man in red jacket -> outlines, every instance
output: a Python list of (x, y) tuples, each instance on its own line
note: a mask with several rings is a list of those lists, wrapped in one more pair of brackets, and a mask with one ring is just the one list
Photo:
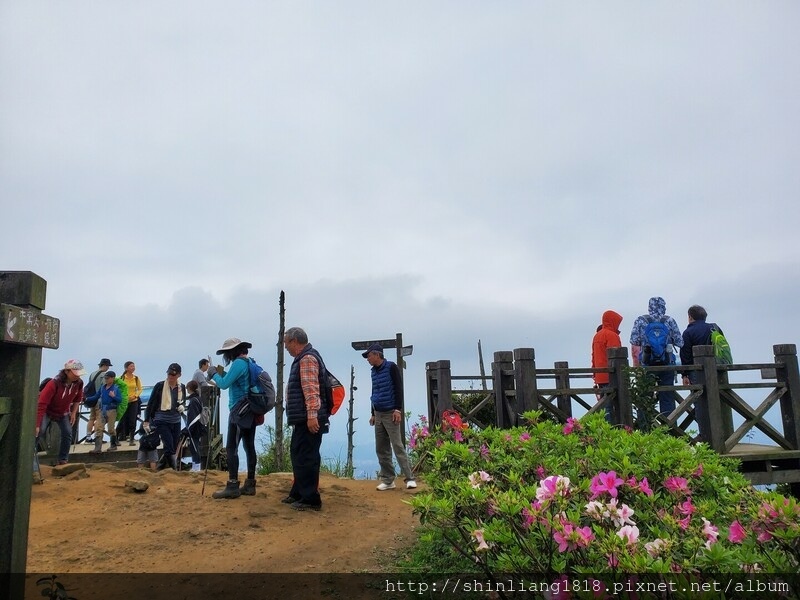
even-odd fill
[(58, 464), (67, 464), (69, 456), (69, 450), (72, 439), (72, 427), (77, 417), (79, 406), (83, 396), (83, 383), (80, 377), (86, 373), (81, 362), (74, 360), (69, 360), (54, 378), (49, 381), (39, 394), (36, 426), (35, 433), (37, 440), (37, 449), (40, 432), (46, 431), (50, 421), (57, 423), (61, 433), (61, 437), (58, 458)]
[[(608, 364), (607, 349), (614, 347), (621, 347), (622, 345), (619, 333), (619, 327), (623, 319), (621, 315), (612, 310), (608, 310), (603, 313), (600, 327), (597, 331), (592, 342), (592, 368), (606, 368)], [(609, 384), (609, 372), (598, 372), (593, 375), (598, 397), (604, 394)], [(606, 418), (610, 423), (612, 420), (612, 413), (611, 406), (606, 404)]]

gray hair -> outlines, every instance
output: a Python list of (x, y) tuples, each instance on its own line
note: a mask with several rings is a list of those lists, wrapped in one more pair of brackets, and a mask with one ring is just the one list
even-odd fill
[(302, 328), (298, 327), (291, 327), (286, 331), (284, 336), (286, 340), (295, 340), (299, 343), (304, 344), (308, 344), (308, 337), (306, 333)]

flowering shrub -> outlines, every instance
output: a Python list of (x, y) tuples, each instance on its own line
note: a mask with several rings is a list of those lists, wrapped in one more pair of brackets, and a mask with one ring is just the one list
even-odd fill
[(526, 428), (431, 432), (426, 423), (412, 428), (411, 445), (417, 455), (426, 454), (426, 478), (430, 492), (417, 494), (411, 502), (423, 525), (451, 544), (454, 562), (459, 556), (469, 560), (459, 563), (486, 575), (540, 573), (656, 573), (763, 572), (796, 573), (800, 567), (800, 504), (777, 494), (756, 491), (736, 469), (736, 462), (722, 457), (703, 444), (693, 446), (660, 430), (646, 433), (611, 427), (602, 417), (588, 417), (562, 425), (540, 419), (538, 412), (526, 413)]

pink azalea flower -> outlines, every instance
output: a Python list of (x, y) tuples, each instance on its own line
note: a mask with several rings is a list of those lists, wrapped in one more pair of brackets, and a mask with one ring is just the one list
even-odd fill
[(587, 547), (594, 537), (593, 533), (589, 527), (579, 528), (569, 522), (563, 523), (563, 531), (555, 531), (553, 535), (555, 540), (559, 543), (559, 552), (571, 551), (581, 547)]
[(634, 525), (624, 525), (616, 534), (622, 539), (626, 541), (628, 545), (634, 545), (638, 541), (639, 533), (639, 529)]
[(662, 539), (658, 538), (650, 542), (649, 542), (644, 545), (647, 552), (652, 558), (656, 558), (666, 546), (666, 541)]
[(490, 452), (488, 447), (486, 444), (482, 444), (480, 448), (480, 453), (481, 457), (488, 460), (490, 456)]
[(585, 512), (587, 516), (598, 521), (602, 519), (604, 506), (601, 502), (594, 500), (585, 505)]
[(643, 478), (639, 484), (638, 489), (647, 496), (652, 497), (653, 493), (649, 485), (647, 478)]
[(522, 508), (523, 522), (523, 527), (528, 530), (534, 523), (535, 519), (533, 515), (527, 508)]
[(537, 467), (535, 471), (537, 476), (540, 480), (545, 479), (547, 475), (546, 471), (542, 465), (541, 465)]
[(453, 432), (453, 436), (456, 442), (463, 442), (464, 438), (461, 432), (461, 430), (455, 429)]
[(601, 472), (592, 479), (590, 486), (590, 490), (592, 494), (589, 500), (593, 499), (606, 492), (613, 498), (617, 498), (617, 487), (625, 483), (622, 479), (618, 477), (615, 471), (611, 471), (607, 473)]
[(704, 518), (702, 518), (703, 523), (703, 527), (702, 531), (706, 538), (706, 548), (710, 548), (711, 545), (717, 542), (719, 533), (717, 527), (711, 524), (711, 522)]
[(575, 431), (580, 431), (582, 428), (578, 420), (570, 416), (567, 420), (566, 424), (563, 429), (563, 434), (568, 435)]
[(490, 482), (493, 478), (486, 472), (481, 470), (477, 472), (470, 474), (468, 478), (472, 487), (476, 489), (480, 487), (482, 483)]
[(669, 477), (664, 481), (664, 486), (669, 492), (677, 495), (681, 494), (688, 495), (690, 492), (686, 478), (676, 477)]
[(611, 553), (613, 554), (608, 555), (608, 566), (611, 568), (615, 568), (617, 567), (619, 563), (618, 559), (615, 554)]
[(700, 477), (703, 473), (704, 470), (701, 462), (692, 474), (692, 477)]
[(729, 531), (728, 540), (732, 543), (740, 543), (747, 537), (747, 533), (739, 522), (736, 520), (730, 524)]
[(484, 551), (490, 549), (484, 538), (484, 529), (479, 529), (472, 532), (473, 537), (478, 543), (478, 547), (477, 545), (476, 551)]
[(692, 503), (692, 498), (687, 498), (684, 502), (678, 505), (678, 510), (681, 514), (686, 515), (690, 515), (697, 511), (696, 507)]
[(678, 520), (678, 524), (683, 531), (687, 530), (689, 526), (691, 519), (691, 515), (687, 515), (685, 518)]
[(529, 433), (527, 432), (523, 432), (519, 437), (520, 441), (524, 441), (522, 442), (529, 440), (531, 437)]
[(536, 492), (536, 497), (540, 502), (544, 502), (558, 496), (565, 496), (569, 493), (570, 479), (565, 477), (554, 475), (541, 480)]

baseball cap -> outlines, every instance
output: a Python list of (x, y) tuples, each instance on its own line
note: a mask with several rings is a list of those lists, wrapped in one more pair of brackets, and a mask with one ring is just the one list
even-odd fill
[(362, 357), (367, 358), (370, 352), (377, 352), (383, 355), (383, 350), (382, 346), (376, 343), (369, 346), (369, 347), (366, 351), (362, 353)]
[(116, 378), (116, 375), (114, 371), (109, 370), (104, 373), (104, 377), (107, 378)]
[(71, 359), (66, 362), (64, 366), (64, 370), (72, 370), (78, 377), (82, 376), (86, 374), (86, 372), (81, 362), (75, 359)]
[(168, 374), (173, 374), (180, 375), (182, 372), (181, 366), (177, 363), (171, 363), (168, 368), (167, 371)]

